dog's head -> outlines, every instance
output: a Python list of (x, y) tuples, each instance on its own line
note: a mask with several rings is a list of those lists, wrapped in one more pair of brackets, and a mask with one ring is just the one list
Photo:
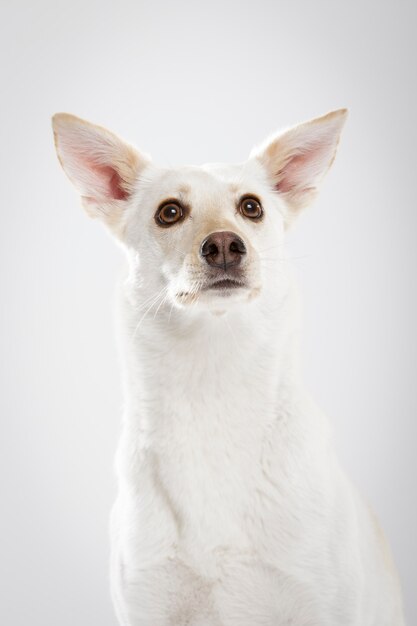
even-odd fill
[(216, 164), (165, 168), (155, 165), (150, 158), (105, 129), (68, 114), (61, 113), (54, 116), (53, 123), (57, 152), (63, 168), (82, 196), (83, 205), (91, 216), (101, 218), (128, 251), (138, 289), (144, 288), (148, 296), (160, 294), (170, 303), (182, 308), (191, 306), (223, 311), (230, 304), (254, 300), (267, 283), (276, 282), (284, 232), (297, 214), (316, 195), (320, 181), (334, 159), (341, 129), (346, 117), (346, 110), (338, 110), (280, 133), (253, 150), (248, 160), (236, 165)]

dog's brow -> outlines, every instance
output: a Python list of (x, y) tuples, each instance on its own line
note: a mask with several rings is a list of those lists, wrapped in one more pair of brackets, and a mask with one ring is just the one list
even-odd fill
[(191, 189), (190, 185), (186, 184), (182, 184), (178, 189), (178, 193), (183, 194), (181, 193), (186, 194), (190, 193)]
[(188, 201), (191, 190), (190, 186), (184, 184), (175, 189), (170, 193), (165, 195), (159, 199), (158, 205), (164, 204), (170, 201), (178, 201), (186, 206), (188, 203)]
[(173, 198), (177, 198), (180, 202), (186, 203), (188, 200), (191, 192), (191, 188), (190, 185), (184, 184), (183, 184), (177, 188), (173, 193), (171, 197)]

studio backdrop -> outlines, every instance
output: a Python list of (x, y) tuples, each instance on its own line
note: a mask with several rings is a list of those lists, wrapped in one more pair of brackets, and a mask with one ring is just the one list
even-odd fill
[(303, 297), (303, 341), (304, 375), (309, 388), (331, 420), (343, 464), (376, 511), (390, 541), (403, 584), (408, 624), (417, 624), (416, 575), (416, 322), (417, 217), (415, 196), (416, 98), (416, 5), (410, 1), (280, 1), (234, 2), (50, 0), (4, 1), (1, 8), (1, 329), (1, 497), (0, 622), (8, 626), (116, 626), (108, 588), (108, 517), (115, 493), (113, 463), (122, 413), (122, 393), (114, 327), (114, 292), (125, 260), (102, 226), (85, 215), (55, 156), (50, 119), (56, 111), (67, 111), (112, 129), (164, 165), (245, 160), (255, 144), (277, 129), (344, 107), (350, 110), (337, 157), (318, 200), (295, 225), (288, 238), (289, 255), (296, 268)]

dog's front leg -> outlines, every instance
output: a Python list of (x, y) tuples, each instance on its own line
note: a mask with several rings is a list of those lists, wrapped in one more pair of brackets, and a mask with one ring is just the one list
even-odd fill
[(214, 582), (203, 576), (186, 562), (178, 550), (181, 520), (156, 476), (155, 465), (149, 457), (141, 463), (140, 480), (140, 489), (135, 487), (133, 479), (125, 472), (120, 484), (120, 492), (111, 516), (111, 587), (113, 603), (120, 626), (223, 626), (216, 614), (212, 591)]
[(115, 553), (114, 558), (114, 565), (118, 567), (118, 571), (114, 571), (112, 577), (113, 597), (116, 613), (120, 626), (223, 626), (215, 607), (212, 592), (213, 582), (205, 579), (178, 558), (168, 558), (147, 568), (130, 571), (126, 568), (120, 558)]

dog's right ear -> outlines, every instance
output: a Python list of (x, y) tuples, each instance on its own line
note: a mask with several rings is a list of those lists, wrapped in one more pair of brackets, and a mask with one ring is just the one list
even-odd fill
[(106, 129), (66, 113), (56, 113), (52, 119), (56, 150), (63, 169), (81, 195), (83, 206), (91, 217), (101, 217), (116, 235), (120, 236), (122, 216), (139, 174), (150, 162), (150, 158), (143, 154)]

